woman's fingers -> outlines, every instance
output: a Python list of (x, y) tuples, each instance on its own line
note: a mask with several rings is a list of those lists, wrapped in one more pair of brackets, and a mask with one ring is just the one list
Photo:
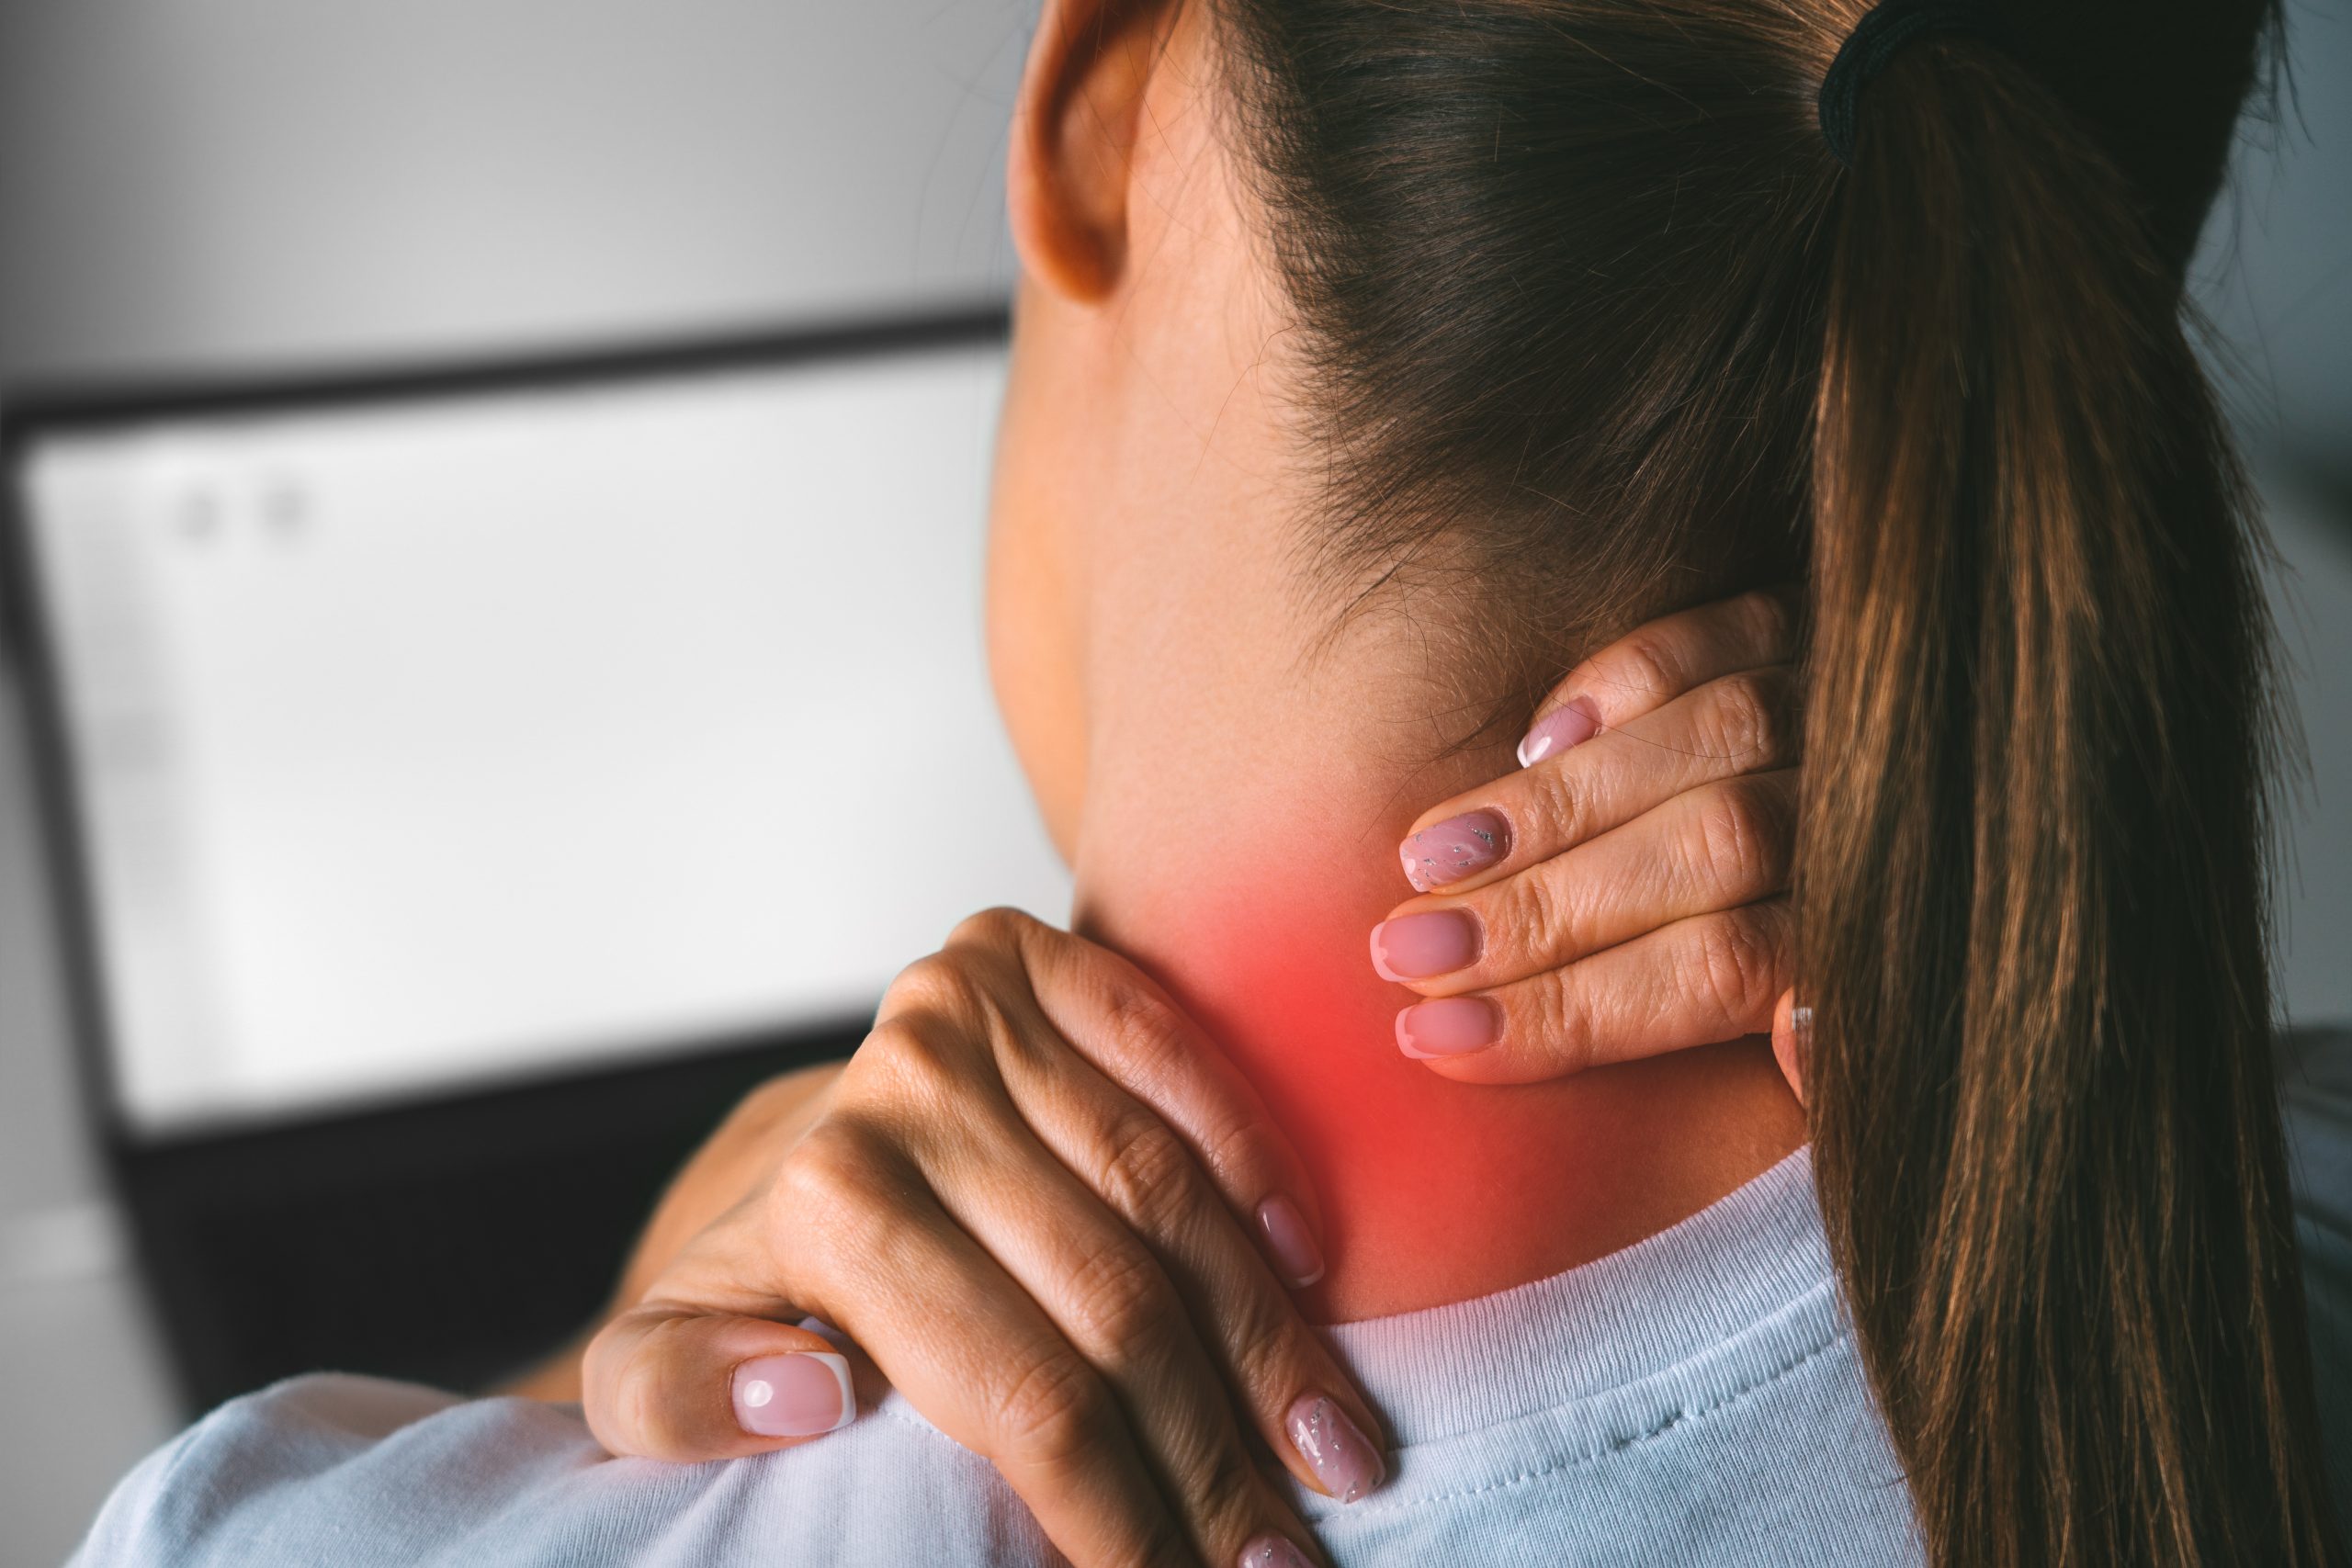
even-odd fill
[(1797, 804), (1795, 773), (1785, 770), (1711, 783), (1674, 796), (1634, 821), (1506, 879), (1455, 897), (1426, 897), (1410, 902), (1372, 933), (1374, 964), (1384, 977), (1433, 997), (1496, 987), (1571, 964), (1686, 918), (1739, 908), (1786, 890), (1791, 874)]
[[(1249, 1229), (1278, 1276), (1294, 1289), (1314, 1284), (1324, 1274), (1318, 1198), (1295, 1149), (1280, 1132), (1253, 1087), (1150, 978), (1114, 953), (1015, 911), (992, 910), (965, 921), (951, 937), (946, 951), (1005, 967), (998, 995), (1004, 1005), (1034, 1002), (1033, 1028), (1015, 1032), (1014, 1043), (1035, 1042), (1026, 1058), (1038, 1060), (1073, 1051), (1180, 1135), (1231, 1213)], [(1017, 953), (1024, 972), (1016, 977), (1004, 959)]]
[(1522, 874), (1690, 790), (1724, 779), (1786, 767), (1797, 759), (1800, 737), (1794, 676), (1786, 667), (1764, 667), (1721, 675), (1583, 741), (1430, 809), (1407, 836), (1400, 852), (1410, 882), (1420, 892), (1464, 893)]
[(1736, 671), (1792, 662), (1798, 648), (1794, 589), (1776, 587), (1754, 591), (1647, 623), (1580, 663), (1555, 688), (1521, 744), (1523, 767), (1566, 750), (1598, 731), (1619, 727), (1708, 682)]
[(656, 1301), (618, 1314), (593, 1341), (584, 1364), (583, 1408), (597, 1440), (611, 1453), (684, 1463), (737, 1458), (797, 1445), (846, 1425), (859, 1414), (847, 1359), (821, 1337), (798, 1327), (757, 1317), (708, 1314), (687, 1303)]
[(840, 1301), (820, 1310), (871, 1352), (890, 1382), (948, 1436), (993, 1463), (1056, 1544), (1080, 1568), (1132, 1563), (1168, 1568), (1198, 1562), (1192, 1539), (1146, 1460), (1125, 1411), (1109, 1385), (994, 1258), (941, 1211), (936, 1220), (857, 1247), (829, 1252), (826, 1283), (809, 1293)]
[(1374, 968), (1428, 998), (1398, 1014), (1397, 1045), (1443, 1075), (1466, 1081), (1535, 1082), (1597, 1066), (1766, 1032), (1790, 969), (1785, 890), (1792, 874), (1796, 800), (1798, 617), (1791, 592), (1768, 589), (1669, 616), (1643, 626), (1577, 666), (1549, 698), (1521, 748), (1521, 771), (1431, 808), (1409, 832), (1400, 852), (1408, 879), (1422, 897), (1401, 905), (1372, 934)]
[(813, 1360), (839, 1353), (820, 1337), (776, 1320), (815, 1312), (871, 1349), (883, 1374), (949, 1437), (994, 1463), (1077, 1568), (1195, 1568), (1193, 1547), (1137, 1449), (1117, 1400), (1035, 1303), (942, 1209), (895, 1145), (837, 1118), (806, 1137), (785, 1156), (771, 1186), (708, 1227), (664, 1272), (662, 1296), (619, 1315), (596, 1337), (585, 1357), (583, 1403), (591, 1427), (610, 1452), (685, 1461), (737, 1457), (815, 1439), (761, 1428), (815, 1425), (826, 1413)]
[[(1255, 1466), (1220, 1370), (1204, 1345), (1204, 1329), (1143, 1227), (1133, 1228), (1055, 1157), (1010, 1123), (974, 1137), (958, 1157), (994, 1174), (989, 1183), (959, 1184), (941, 1200), (958, 1222), (1030, 1295), (1113, 1393), (1178, 1519), (1206, 1562), (1238, 1562), (1244, 1544), (1270, 1529), (1296, 1542), (1308, 1533)], [(1122, 1157), (1107, 1177), (1114, 1190), (1180, 1186), (1189, 1157), (1165, 1130)], [(1266, 1292), (1280, 1290), (1204, 1188), (1207, 1216)]]
[(1776, 1000), (1792, 982), (1793, 955), (1790, 911), (1785, 897), (1688, 919), (1571, 964), (1487, 991), (1422, 1001), (1397, 1015), (1397, 1047), (1444, 1077), (1465, 1082), (1510, 1083), (1551, 1080), (1598, 1066), (1764, 1032), (1771, 1029)]
[[(1211, 1562), (1238, 1562), (1243, 1544), (1270, 1529), (1304, 1545), (1308, 1533), (1254, 1464), (1218, 1367), (1206, 1350), (1190, 1308), (1150, 1244), (1038, 1139), (1033, 1107), (1014, 1103), (1007, 1085), (973, 1074), (958, 1063), (973, 1034), (968, 1022), (906, 1010), (877, 1031), (885, 1046), (872, 1060), (908, 1097), (962, 1092), (964, 1114), (931, 1124), (908, 1146), (941, 1213), (1036, 1307), (1075, 1363), (1069, 1371), (1048, 1373), (1058, 1384), (1085, 1369), (1124, 1426), (1190, 1546)], [(1280, 1291), (1173, 1134), (1129, 1102), (1138, 1150), (1113, 1179), (1165, 1189), (1190, 1181), (1198, 1195), (1189, 1218), (1220, 1232), (1253, 1281), (1270, 1295)], [(1082, 1122), (1099, 1107), (1061, 1103), (1051, 1113), (1068, 1123)], [(1022, 1483), (1002, 1455), (984, 1449), (1019, 1490)], [(1002, 1021), (1016, 1028), (1043, 1026), (1016, 1013)], [(1081, 1447), (1067, 1456), (1073, 1466), (1085, 1459)]]
[[(673, 1320), (696, 1310), (718, 1317), (820, 1315), (870, 1354), (890, 1383), (951, 1438), (993, 1463), (1077, 1568), (1196, 1568), (1194, 1541), (1139, 1447), (1122, 1401), (1029, 1292), (948, 1213), (901, 1142), (837, 1117), (790, 1151), (766, 1194), (729, 1213), (675, 1262), (662, 1282)], [(598, 1348), (591, 1348), (588, 1386), (592, 1423), (631, 1420), (623, 1404), (633, 1393), (664, 1410), (650, 1419), (708, 1435), (716, 1411), (741, 1424), (734, 1376), (600, 1378)], [(657, 1331), (692, 1339), (695, 1329), (671, 1325)], [(700, 1416), (681, 1410), (687, 1400), (700, 1400)]]
[(1166, 1274), (1198, 1336), (1265, 1444), (1302, 1483), (1342, 1501), (1354, 1501), (1376, 1488), (1385, 1477), (1375, 1414), (1320, 1337), (1312, 1332), (1180, 1134), (1086, 1062), (1068, 1053), (1034, 1058), (1007, 1071), (1005, 1082), (1027, 1127), (1050, 1154), (1114, 1213), (1118, 1234), (1140, 1238)]
[(1305, 1483), (1351, 1499), (1382, 1479), (1370, 1408), (1301, 1318), (1283, 1282), (1319, 1274), (1311, 1187), (1257, 1099), (1156, 987), (1124, 961), (1012, 913), (967, 921), (945, 951), (900, 976), (858, 1055), (829, 1084), (758, 1193), (715, 1221), (667, 1268), (649, 1300), (612, 1323), (589, 1352), (592, 1423), (616, 1450), (679, 1459), (722, 1457), (785, 1445), (852, 1407), (822, 1399), (831, 1349), (781, 1325), (813, 1312), (854, 1337), (907, 1398), (952, 1438), (990, 1461), (1080, 1567), (1235, 1561), (1276, 1537), (1319, 1562), (1315, 1542), (1249, 1441), (1252, 1427)]
[(981, 917), (990, 946), (1001, 952), (1009, 938), (1022, 946), (1026, 986), (1004, 986), (993, 999), (1007, 1027), (1000, 1075), (1029, 1132), (1152, 1249), (1173, 1280), (1203, 1342), (1216, 1356), (1233, 1393), (1266, 1444), (1302, 1483), (1348, 1501), (1374, 1488), (1383, 1477), (1374, 1412), (1281, 1286), (1312, 1284), (1323, 1266), (1306, 1213), (1314, 1198), (1295, 1153), (1275, 1129), (1253, 1089), (1159, 988), (1130, 965), (1078, 939), (1016, 915)]

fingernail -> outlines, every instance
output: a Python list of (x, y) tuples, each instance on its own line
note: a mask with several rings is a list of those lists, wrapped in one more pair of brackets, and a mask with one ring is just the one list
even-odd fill
[(1303, 1288), (1317, 1282), (1325, 1273), (1325, 1261), (1315, 1238), (1300, 1210), (1286, 1197), (1275, 1196), (1260, 1204), (1256, 1216), (1278, 1270), (1293, 1288)]
[(1352, 1503), (1377, 1488), (1385, 1478), (1385, 1466), (1378, 1451), (1335, 1403), (1321, 1395), (1303, 1396), (1290, 1410), (1285, 1425), (1292, 1440), (1327, 1492), (1341, 1503)]
[(842, 1355), (826, 1352), (799, 1352), (759, 1358), (738, 1365), (732, 1380), (732, 1395), (739, 1425), (747, 1434), (762, 1437), (807, 1437), (831, 1432), (849, 1424), (856, 1413), (848, 1362)]
[(1406, 877), (1418, 891), (1425, 892), (1467, 876), (1500, 861), (1510, 849), (1509, 825), (1494, 812), (1481, 810), (1456, 817), (1410, 835), (1399, 850)]
[(1240, 1568), (1313, 1568), (1311, 1564), (1299, 1549), (1284, 1538), (1271, 1534), (1264, 1534), (1252, 1539), (1242, 1550), (1239, 1559)]
[(1792, 1030), (1799, 1044), (1809, 1044), (1813, 1025), (1813, 1010), (1810, 1006), (1797, 1005), (1792, 1009)]
[(1537, 719), (1518, 746), (1518, 760), (1523, 768), (1552, 755), (1566, 750), (1590, 739), (1601, 727), (1598, 706), (1580, 695)]
[(1461, 997), (1425, 1001), (1399, 1011), (1396, 1022), (1396, 1043), (1406, 1056), (1423, 1060), (1464, 1055), (1494, 1045), (1499, 1033), (1499, 1015), (1492, 1003), (1480, 997)]
[(1465, 968), (1478, 958), (1482, 933), (1477, 921), (1464, 910), (1442, 910), (1398, 917), (1377, 925), (1371, 934), (1372, 964), (1382, 977), (1392, 982), (1423, 979)]

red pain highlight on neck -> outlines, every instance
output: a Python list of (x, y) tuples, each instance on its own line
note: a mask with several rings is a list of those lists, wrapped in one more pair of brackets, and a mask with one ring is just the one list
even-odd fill
[[(1546, 1276), (1617, 1249), (1700, 1208), (1755, 1171), (1723, 1177), (1720, 1146), (1693, 1163), (1692, 1138), (1720, 1139), (1736, 1104), (1722, 1092), (1724, 1062), (1701, 1054), (1543, 1085), (1487, 1086), (1453, 1083), (1403, 1055), (1396, 1045), (1395, 1013), (1418, 998), (1373, 973), (1365, 937), (1382, 914), (1309, 894), (1270, 895), (1262, 886), (1220, 897), (1172, 896), (1155, 900), (1150, 937), (1119, 943), (1153, 970), (1251, 1079), (1317, 1181), (1330, 1273), (1306, 1303), (1321, 1320), (1359, 1318), (1463, 1300)], [(1786, 1151), (1782, 1143), (1758, 1145), (1762, 1165)]]

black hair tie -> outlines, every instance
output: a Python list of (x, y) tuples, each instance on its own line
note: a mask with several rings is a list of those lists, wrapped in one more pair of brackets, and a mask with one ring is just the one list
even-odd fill
[(2006, 46), (2006, 31), (1991, 0), (1883, 0), (1858, 22), (1839, 49), (1825, 78), (1818, 97), (1819, 125), (1829, 150), (1841, 164), (1851, 167), (1854, 155), (1860, 96), (1907, 45), (1930, 34), (1967, 33)]

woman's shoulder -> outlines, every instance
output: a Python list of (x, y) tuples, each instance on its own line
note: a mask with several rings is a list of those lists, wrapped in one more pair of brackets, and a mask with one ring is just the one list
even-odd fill
[(73, 1568), (288, 1568), (330, 1562), (351, 1568), (514, 1568), (659, 1561), (785, 1568), (950, 1561), (984, 1565), (1047, 1562), (1043, 1537), (993, 1472), (892, 1398), (854, 1425), (819, 1442), (755, 1461), (688, 1466), (607, 1457), (574, 1407), (514, 1398), (472, 1400), (405, 1383), (323, 1374), (297, 1379), (226, 1404), (142, 1463), (109, 1498)]

